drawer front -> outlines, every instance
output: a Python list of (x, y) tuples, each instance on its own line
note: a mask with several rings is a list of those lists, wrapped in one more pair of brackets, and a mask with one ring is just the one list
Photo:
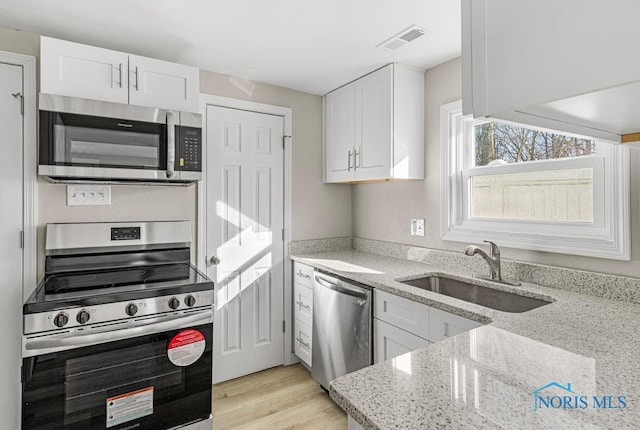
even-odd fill
[(308, 287), (313, 288), (313, 267), (309, 266), (296, 262), (294, 262), (294, 281)]
[(311, 327), (296, 319), (295, 323), (294, 353), (307, 365), (312, 366), (312, 332)]
[(429, 322), (430, 331), (428, 338), (431, 342), (436, 342), (444, 339), (472, 329), (481, 326), (482, 324), (472, 320), (434, 308), (430, 308), (430, 324)]
[(429, 314), (430, 310), (429, 306), (381, 291), (375, 289), (374, 296), (374, 317), (400, 328), (425, 339), (429, 339)]
[(420, 337), (398, 328), (383, 321), (374, 318), (374, 336), (375, 340), (374, 359), (374, 363), (377, 363), (394, 358), (398, 356), (430, 344), (429, 341)]
[(301, 283), (294, 283), (294, 318), (304, 323), (312, 328), (313, 312), (313, 289), (300, 284)]

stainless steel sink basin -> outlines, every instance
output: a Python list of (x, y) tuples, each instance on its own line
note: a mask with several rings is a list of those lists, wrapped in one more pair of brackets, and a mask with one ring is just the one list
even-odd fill
[(550, 302), (481, 286), (465, 282), (438, 276), (430, 276), (412, 280), (402, 281), (400, 282), (413, 286), (490, 308), (502, 311), (516, 313), (521, 313), (549, 304)]

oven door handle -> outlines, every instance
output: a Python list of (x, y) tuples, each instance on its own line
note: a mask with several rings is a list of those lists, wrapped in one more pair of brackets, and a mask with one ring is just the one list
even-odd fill
[[(173, 318), (167, 321), (157, 322), (158, 318), (153, 319), (154, 322), (150, 322), (130, 328), (122, 329), (117, 329), (104, 332), (88, 334), (78, 334), (78, 332), (74, 332), (64, 337), (58, 337), (50, 339), (39, 339), (26, 341), (25, 346), (25, 350), (37, 352), (36, 354), (29, 353), (30, 356), (35, 355), (40, 355), (52, 352), (51, 350), (70, 349), (134, 337), (208, 323), (212, 321), (212, 311), (208, 310), (185, 316), (181, 316), (177, 318)], [(134, 324), (142, 322), (153, 321), (150, 319), (136, 322), (129, 321)]]

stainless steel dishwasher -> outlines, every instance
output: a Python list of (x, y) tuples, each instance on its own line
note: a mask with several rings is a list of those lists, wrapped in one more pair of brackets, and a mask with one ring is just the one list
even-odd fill
[(349, 283), (335, 277), (314, 271), (312, 351), (312, 376), (320, 383), (323, 388), (328, 389), (330, 381), (334, 379), (372, 364), (372, 317), (371, 302), (372, 292), (370, 288)]

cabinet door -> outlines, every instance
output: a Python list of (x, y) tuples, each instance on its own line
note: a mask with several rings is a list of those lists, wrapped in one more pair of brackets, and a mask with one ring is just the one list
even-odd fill
[(307, 287), (296, 282), (294, 285), (294, 318), (303, 322), (312, 328), (313, 320), (313, 292), (312, 288)]
[(313, 267), (297, 262), (295, 262), (293, 267), (294, 271), (294, 281), (310, 288), (314, 287), (313, 286), (313, 276), (314, 272)]
[(46, 37), (41, 37), (41, 92), (46, 93), (120, 103), (128, 103), (128, 55), (124, 53)]
[(393, 145), (393, 131), (392, 127), (393, 121), (393, 65), (389, 65), (356, 81), (355, 111), (356, 135), (356, 180), (365, 180), (386, 179), (392, 177), (391, 166), (391, 157)]
[(355, 83), (351, 83), (330, 93), (325, 96), (325, 183), (354, 181), (354, 153), (356, 133), (355, 112)]
[(374, 307), (373, 316), (402, 329), (424, 338), (429, 338), (429, 314), (432, 308), (421, 303), (379, 290), (374, 290)]
[(429, 340), (433, 342), (437, 342), (444, 339), (475, 328), (481, 326), (482, 324), (472, 320), (437, 309), (431, 307), (429, 315)]
[(129, 58), (130, 88), (129, 103), (133, 105), (145, 106), (190, 112), (199, 112), (199, 72), (198, 68), (168, 62), (149, 58), (131, 55)]
[(295, 320), (294, 324), (295, 326), (294, 349), (295, 355), (308, 365), (312, 367), (312, 332), (311, 328), (299, 320)]
[(430, 342), (420, 337), (405, 331), (378, 319), (374, 319), (374, 339), (375, 337), (374, 363), (377, 363), (394, 358), (398, 356), (430, 344)]

